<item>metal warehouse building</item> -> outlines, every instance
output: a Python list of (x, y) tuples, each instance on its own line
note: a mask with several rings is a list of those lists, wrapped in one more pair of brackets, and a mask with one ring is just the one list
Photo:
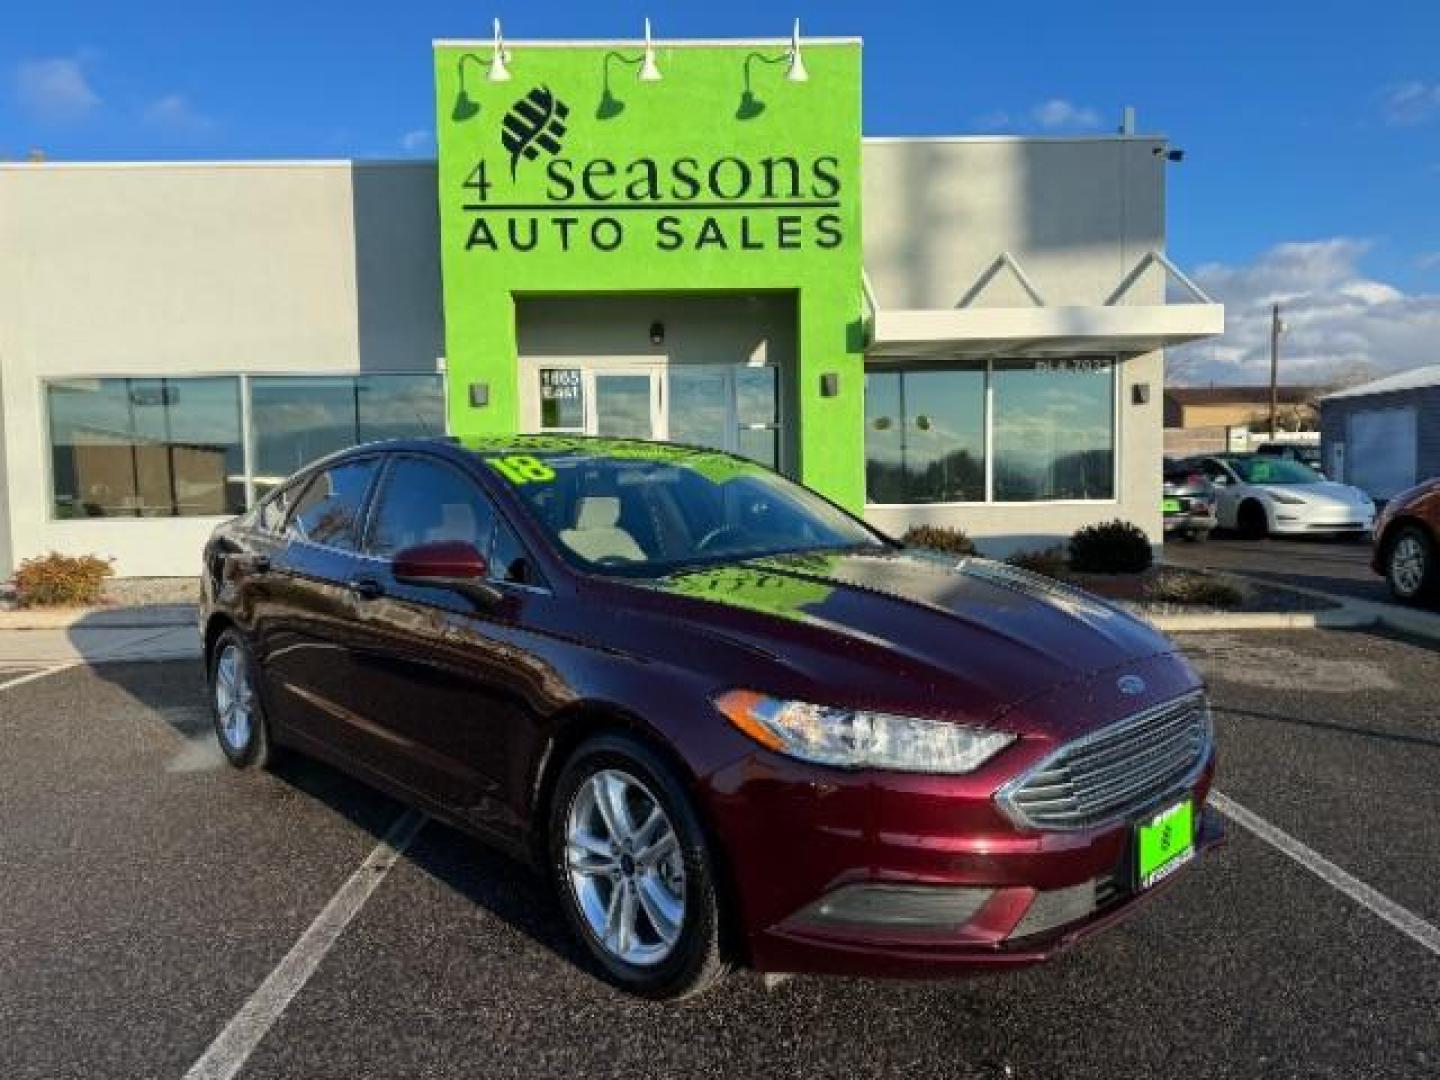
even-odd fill
[(1221, 332), (1224, 314), (1166, 260), (1165, 140), (1129, 132), (1086, 138), (861, 138), (860, 43), (854, 39), (677, 42), (508, 43), (438, 41), (434, 47), (439, 160), (0, 165), (0, 572), (43, 550), (109, 555), (122, 575), (190, 574), (207, 532), (309, 459), (357, 441), (413, 432), (570, 432), (671, 440), (729, 449), (777, 467), (896, 534), (915, 522), (965, 527), (989, 554), (1058, 541), (1086, 523), (1124, 516), (1159, 538), (1163, 347)]
[(1375, 499), (1385, 500), (1423, 480), (1440, 475), (1440, 365), (1428, 365), (1327, 395), (1320, 400), (1323, 457), (1327, 474), (1333, 479), (1358, 486)]

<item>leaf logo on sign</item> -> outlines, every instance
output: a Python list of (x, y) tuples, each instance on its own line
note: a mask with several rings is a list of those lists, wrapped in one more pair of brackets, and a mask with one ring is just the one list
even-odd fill
[(542, 151), (550, 155), (558, 153), (567, 129), (565, 123), (570, 108), (557, 98), (544, 85), (532, 89), (512, 105), (502, 120), (501, 143), (511, 155), (511, 173), (514, 180), (520, 159), (534, 160)]

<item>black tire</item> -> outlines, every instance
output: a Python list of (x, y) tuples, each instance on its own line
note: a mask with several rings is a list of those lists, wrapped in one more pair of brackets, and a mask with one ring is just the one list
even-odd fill
[[(549, 809), (548, 848), (551, 875), (559, 902), (573, 933), (601, 976), (627, 992), (656, 1000), (675, 1000), (699, 994), (729, 972), (722, 953), (720, 900), (709, 843), (686, 788), (663, 758), (643, 742), (622, 732), (597, 735), (577, 748), (563, 768)], [(599, 772), (618, 771), (639, 781), (663, 811), (677, 838), (684, 875), (683, 913), (677, 939), (664, 959), (642, 966), (620, 958), (598, 938), (584, 914), (567, 862), (567, 827), (582, 790)]]
[(1262, 504), (1252, 499), (1240, 504), (1237, 515), (1237, 525), (1240, 536), (1246, 540), (1257, 541), (1266, 539), (1269, 534), (1268, 518)]
[[(275, 761), (275, 751), (258, 688), (258, 669), (249, 646), (244, 637), (235, 627), (229, 627), (220, 634), (211, 652), (208, 680), (210, 705), (217, 739), (226, 758), (233, 767), (244, 769), (266, 769)], [(238, 737), (236, 728), (228, 725), (223, 710), (225, 678), (221, 668), (232, 659), (249, 688), (248, 699), (249, 718), (243, 737)]]
[(1418, 603), (1435, 597), (1440, 591), (1440, 560), (1437, 556), (1435, 543), (1425, 529), (1417, 525), (1408, 524), (1401, 527), (1389, 542), (1385, 560), (1386, 578), (1392, 597), (1404, 603)]

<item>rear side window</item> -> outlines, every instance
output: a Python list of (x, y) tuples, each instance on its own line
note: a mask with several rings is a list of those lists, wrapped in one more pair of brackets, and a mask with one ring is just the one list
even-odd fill
[(487, 498), (474, 481), (443, 462), (412, 457), (400, 457), (394, 461), (386, 477), (372, 521), (366, 549), (371, 554), (387, 558), (412, 545), (445, 541), (461, 541), (472, 544), (481, 554), (489, 550), (496, 518)]
[(358, 545), (358, 530), (367, 492), (375, 474), (378, 459), (368, 458), (332, 467), (317, 474), (296, 501), (286, 532), (291, 537), (346, 550), (355, 550)]

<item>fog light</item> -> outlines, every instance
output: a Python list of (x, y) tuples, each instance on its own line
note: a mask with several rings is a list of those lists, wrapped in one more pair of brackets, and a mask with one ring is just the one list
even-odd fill
[(813, 923), (861, 925), (909, 929), (941, 928), (954, 929), (969, 921), (983, 906), (994, 891), (986, 888), (873, 885), (847, 885), (829, 893), (802, 911), (799, 919)]

